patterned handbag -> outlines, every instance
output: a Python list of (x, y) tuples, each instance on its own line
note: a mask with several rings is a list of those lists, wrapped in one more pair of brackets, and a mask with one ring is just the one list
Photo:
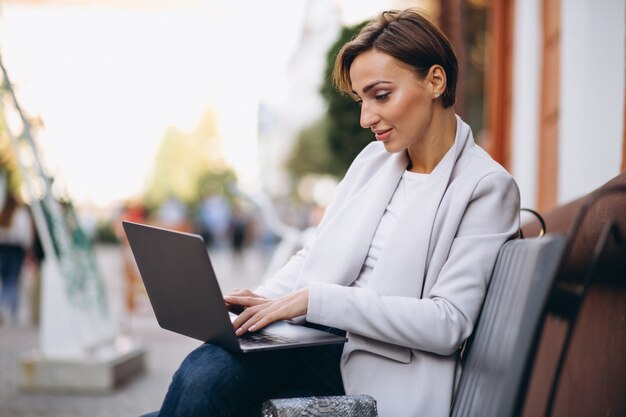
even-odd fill
[(350, 395), (348, 396), (326, 396), (277, 399), (266, 401), (263, 406), (263, 417), (315, 417), (320, 416), (331, 417), (377, 417), (376, 401), (372, 397), (365, 395)]

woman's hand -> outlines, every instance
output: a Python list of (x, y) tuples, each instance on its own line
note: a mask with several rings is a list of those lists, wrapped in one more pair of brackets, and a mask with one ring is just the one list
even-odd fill
[(248, 297), (261, 298), (265, 299), (265, 297), (259, 295), (254, 293), (246, 288), (235, 288), (232, 293), (224, 297), (224, 304), (228, 310), (232, 311), (236, 313), (240, 313), (242, 311), (237, 311), (237, 307), (241, 307), (241, 310), (245, 307), (236, 303), (229, 303), (225, 298), (232, 297)]
[(248, 331), (254, 331), (259, 330), (273, 322), (280, 320), (290, 319), (307, 314), (308, 307), (308, 290), (306, 288), (275, 300), (271, 300), (261, 297), (250, 292), (251, 295), (245, 294), (235, 294), (224, 297), (226, 303), (232, 305), (240, 305), (246, 308), (232, 323), (237, 335), (241, 335)]

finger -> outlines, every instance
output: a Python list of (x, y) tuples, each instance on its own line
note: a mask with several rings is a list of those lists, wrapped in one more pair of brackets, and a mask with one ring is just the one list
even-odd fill
[(265, 327), (269, 324), (277, 320), (276, 316), (274, 311), (267, 311), (273, 309), (264, 309), (257, 312), (253, 315), (240, 326), (236, 331), (236, 335), (241, 335), (248, 331), (256, 331), (261, 329)]
[(237, 288), (233, 290), (230, 295), (241, 296), (254, 296), (254, 294), (248, 289), (241, 289)]
[[(269, 310), (266, 305), (260, 305), (247, 308), (233, 320), (233, 327), (238, 335), (242, 334), (247, 331), (249, 327), (255, 323), (266, 314)], [(241, 331), (237, 332), (239, 329), (243, 329)]]
[[(223, 299), (226, 306), (227, 307), (231, 307), (235, 305), (237, 305), (239, 304), (229, 299), (228, 301), (227, 298), (228, 297), (233, 297), (229, 295), (225, 295)], [(238, 295), (237, 297), (239, 297)]]
[(238, 288), (234, 290), (228, 295), (237, 296), (247, 296), (259, 298), (267, 298), (253, 292), (249, 289), (238, 289)]
[(267, 306), (262, 306), (260, 311), (253, 316), (246, 324), (245, 328), (249, 331), (257, 331), (277, 321), (292, 318), (290, 314), (288, 306), (281, 302), (275, 301)]
[(268, 300), (263, 298), (248, 296), (240, 296), (230, 295), (224, 297), (225, 302), (232, 304), (236, 304), (248, 307), (263, 304), (268, 302)]
[(264, 328), (270, 324), (280, 319), (276, 318), (275, 314), (272, 313), (267, 315), (263, 316), (257, 321), (253, 323), (249, 326), (247, 330), (252, 332), (260, 330)]
[(242, 311), (235, 319), (232, 323), (233, 327), (236, 331), (250, 319), (255, 313), (256, 312), (254, 307), (252, 307)]
[(248, 331), (257, 331), (276, 321), (284, 319), (289, 319), (294, 317), (299, 314), (298, 302), (290, 297), (289, 298), (277, 300), (269, 300), (261, 299), (262, 303), (247, 308), (233, 323), (237, 335), (241, 335)]

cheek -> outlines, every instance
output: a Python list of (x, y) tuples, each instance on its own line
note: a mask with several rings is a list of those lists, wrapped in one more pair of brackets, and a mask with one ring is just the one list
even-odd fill
[(412, 105), (410, 100), (408, 100), (406, 96), (399, 95), (389, 102), (385, 112), (388, 120), (394, 123), (405, 123), (407, 119), (409, 120), (415, 113), (413, 109), (414, 106)]
[(413, 127), (417, 124), (419, 124), (423, 116), (424, 112), (423, 106), (420, 105), (420, 103), (416, 102), (415, 99), (411, 100), (406, 99), (400, 105), (395, 108), (394, 117), (397, 122), (401, 123), (405, 126), (409, 127)]
[(431, 112), (432, 106), (432, 101), (428, 99), (422, 95), (414, 95), (406, 104), (406, 110), (405, 114), (409, 117), (413, 118), (416, 123), (423, 121), (424, 118), (428, 118)]

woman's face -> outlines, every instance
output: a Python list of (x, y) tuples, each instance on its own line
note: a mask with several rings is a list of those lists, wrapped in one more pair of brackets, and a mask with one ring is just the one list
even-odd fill
[(385, 149), (389, 152), (398, 152), (408, 148), (423, 145), (428, 132), (431, 127), (431, 122), (434, 99), (433, 85), (428, 81), (428, 74), (423, 80), (419, 79), (415, 71), (388, 54), (373, 49), (357, 55), (350, 68), (350, 78), (353, 90), (361, 104), (361, 112), (360, 123), (362, 127), (371, 129), (376, 139), (384, 143)]

